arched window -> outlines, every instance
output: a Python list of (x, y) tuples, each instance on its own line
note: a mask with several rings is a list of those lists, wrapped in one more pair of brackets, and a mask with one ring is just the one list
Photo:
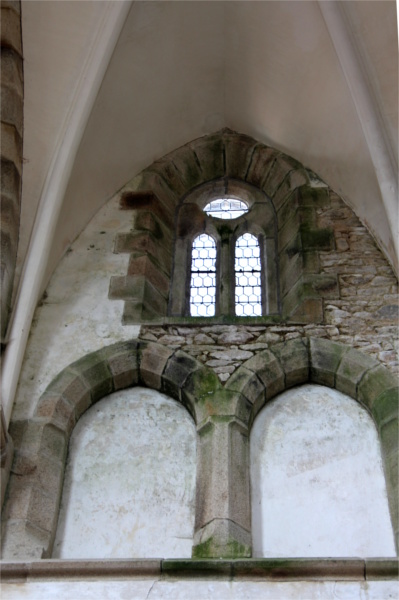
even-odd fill
[(192, 246), (190, 289), (190, 316), (215, 316), (216, 289), (216, 245), (212, 237), (206, 234), (202, 234), (194, 239)]
[(270, 201), (261, 191), (241, 182), (224, 179), (199, 187), (183, 200), (177, 210), (173, 273), (169, 302), (169, 315), (177, 317), (195, 317), (218, 318), (222, 321), (227, 317), (254, 318), (280, 314), (276, 253), (277, 235), (276, 215)]
[(261, 272), (261, 262), (259, 242), (255, 236), (249, 233), (246, 233), (237, 239), (235, 250), (235, 312), (237, 316), (262, 316), (262, 311)]

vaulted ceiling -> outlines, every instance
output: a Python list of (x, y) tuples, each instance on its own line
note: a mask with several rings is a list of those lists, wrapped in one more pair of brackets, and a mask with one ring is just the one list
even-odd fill
[(308, 1), (97, 1), (91, 2), (22, 0), (25, 93), (24, 126), (24, 164), (20, 247), (18, 261), (20, 271), (28, 251), (38, 255), (37, 275), (43, 286), (62, 255), (93, 215), (125, 183), (154, 160), (197, 137), (227, 127), (249, 135), (296, 158), (319, 175), (346, 200), (370, 230), (392, 264), (397, 265), (398, 53), (396, 6), (394, 1), (353, 1), (344, 3)]

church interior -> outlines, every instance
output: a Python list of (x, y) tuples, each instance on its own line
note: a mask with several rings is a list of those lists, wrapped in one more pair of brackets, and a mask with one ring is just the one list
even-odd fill
[(398, 594), (399, 505), (398, 500), (399, 297), (398, 292), (398, 20), (395, 0), (50, 0), (1, 0), (1, 588), (5, 598), (118, 598), (269, 599), (396, 598)]

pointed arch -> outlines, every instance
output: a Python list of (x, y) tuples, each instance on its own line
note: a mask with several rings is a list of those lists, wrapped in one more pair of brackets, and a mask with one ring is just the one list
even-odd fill
[(357, 350), (343, 344), (320, 338), (303, 338), (275, 344), (268, 350), (263, 351), (244, 363), (227, 382), (224, 389), (241, 394), (236, 410), (244, 419), (246, 426), (250, 429), (256, 416), (264, 405), (278, 394), (292, 387), (310, 382), (333, 388), (348, 395), (365, 407), (371, 415), (376, 425), (380, 440), (389, 505), (397, 552), (399, 548), (398, 483), (397, 459), (399, 442), (398, 427), (399, 388), (397, 378), (377, 361)]
[[(192, 141), (156, 161), (127, 183), (120, 193), (121, 204), (135, 212), (135, 230), (128, 234), (117, 235), (116, 252), (129, 253), (131, 257), (127, 277), (111, 277), (109, 298), (125, 300), (123, 324), (162, 322), (170, 316), (175, 317), (183, 316), (185, 307), (177, 291), (184, 286), (184, 276), (188, 270), (185, 247), (181, 249), (181, 241), (204, 231), (206, 214), (202, 210), (221, 190), (250, 203), (254, 221), (261, 223), (265, 236), (265, 251), (270, 258), (267, 267), (267, 287), (274, 290), (267, 302), (270, 313), (286, 320), (306, 323), (323, 321), (323, 297), (336, 298), (339, 294), (336, 277), (323, 274), (319, 263), (319, 252), (334, 249), (334, 238), (332, 228), (317, 225), (317, 210), (330, 206), (330, 188), (313, 173), (291, 157), (248, 136), (227, 128)], [(180, 255), (179, 264), (173, 258)], [(227, 303), (234, 305), (234, 298)]]
[(4, 534), (3, 556), (20, 555), (21, 543), (26, 556), (37, 559), (50, 557), (56, 529), (69, 439), (74, 426), (85, 411), (101, 399), (115, 391), (139, 385), (161, 391), (184, 405), (196, 423), (204, 417), (198, 411), (196, 400), (201, 394), (199, 388), (203, 380), (218, 380), (206, 367), (180, 350), (174, 350), (160, 344), (135, 340), (117, 343), (87, 355), (65, 368), (49, 385), (37, 403), (32, 419), (19, 424), (21, 435), (16, 450), (13, 473), (10, 478), (8, 490), (9, 499), (4, 508), (8, 521)]

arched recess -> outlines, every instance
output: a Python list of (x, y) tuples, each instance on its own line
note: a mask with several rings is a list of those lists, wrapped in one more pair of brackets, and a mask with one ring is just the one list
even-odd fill
[(255, 419), (250, 438), (251, 497), (253, 557), (391, 557), (396, 555), (381, 460), (381, 451), (375, 424), (363, 406), (345, 394), (329, 387), (308, 383), (285, 391), (266, 404)]
[(276, 344), (245, 362), (226, 383), (225, 389), (240, 395), (236, 408), (249, 430), (255, 418), (264, 405), (278, 394), (290, 388), (310, 382), (333, 388), (344, 393), (356, 400), (369, 411), (376, 425), (380, 441), (390, 513), (397, 553), (399, 549), (398, 487), (398, 410), (399, 388), (397, 378), (378, 362), (370, 357), (346, 345), (319, 338), (302, 338)]
[(96, 559), (151, 558), (158, 556), (173, 558), (191, 558), (193, 539), (195, 510), (196, 432), (192, 418), (181, 404), (156, 390), (137, 386), (114, 392), (89, 408), (76, 424), (70, 439), (57, 527), (52, 558), (71, 559)]
[[(145, 322), (163, 322), (167, 316), (175, 242), (183, 232), (187, 236), (186, 228), (196, 225), (200, 228), (204, 215), (199, 206), (190, 208), (190, 214), (183, 211), (179, 218), (179, 231), (175, 231), (176, 210), (183, 207), (190, 194), (205, 188), (207, 195), (221, 187), (238, 191), (252, 190), (258, 198), (263, 195), (266, 201), (257, 207), (257, 199), (254, 204), (254, 214), (264, 220), (267, 212), (271, 210), (277, 231), (268, 234), (272, 255), (278, 265), (281, 298), (277, 312), (274, 300), (271, 313), (282, 313), (278, 318), (306, 323), (323, 321), (323, 298), (337, 298), (339, 294), (336, 276), (321, 272), (319, 253), (334, 249), (333, 229), (317, 224), (317, 210), (330, 207), (330, 189), (316, 175), (291, 157), (248, 136), (226, 129), (192, 141), (153, 163), (125, 186), (120, 193), (121, 208), (133, 210), (133, 232), (117, 235), (114, 251), (131, 254), (126, 276), (112, 277), (110, 285), (109, 298), (125, 300), (123, 320), (125, 324)], [(185, 274), (178, 273), (179, 283), (172, 286), (183, 285)], [(171, 314), (176, 315), (176, 307), (172, 306)]]
[(101, 399), (115, 391), (139, 385), (161, 391), (185, 406), (197, 425), (203, 418), (198, 401), (201, 397), (201, 387), (204, 381), (211, 382), (212, 388), (220, 387), (217, 376), (197, 361), (183, 352), (155, 343), (134, 340), (115, 344), (88, 355), (68, 366), (52, 381), (39, 400), (32, 419), (18, 423), (18, 437), (14, 433), (16, 448), (13, 468), (8, 487), (8, 495), (3, 511), (3, 559), (36, 559), (51, 557), (57, 524), (69, 438), (76, 423), (86, 410)]
[(256, 415), (267, 402), (280, 392), (300, 384), (311, 382), (335, 388), (363, 404), (375, 420), (381, 443), (389, 505), (396, 543), (398, 539), (398, 383), (393, 375), (372, 358), (345, 345), (318, 338), (297, 339), (276, 344), (245, 362), (223, 386), (214, 372), (180, 350), (173, 350), (164, 345), (136, 340), (115, 344), (86, 356), (64, 369), (49, 386), (38, 402), (32, 419), (16, 424), (13, 433), (16, 444), (16, 453), (4, 511), (3, 557), (7, 559), (36, 559), (50, 557), (53, 546), (69, 436), (77, 420), (95, 402), (114, 391), (137, 385), (143, 385), (161, 391), (182, 403), (193, 416), (198, 432), (197, 447), (198, 451), (195, 525), (193, 558), (216, 557), (237, 558), (251, 556), (251, 535), (249, 469), (249, 431)]

